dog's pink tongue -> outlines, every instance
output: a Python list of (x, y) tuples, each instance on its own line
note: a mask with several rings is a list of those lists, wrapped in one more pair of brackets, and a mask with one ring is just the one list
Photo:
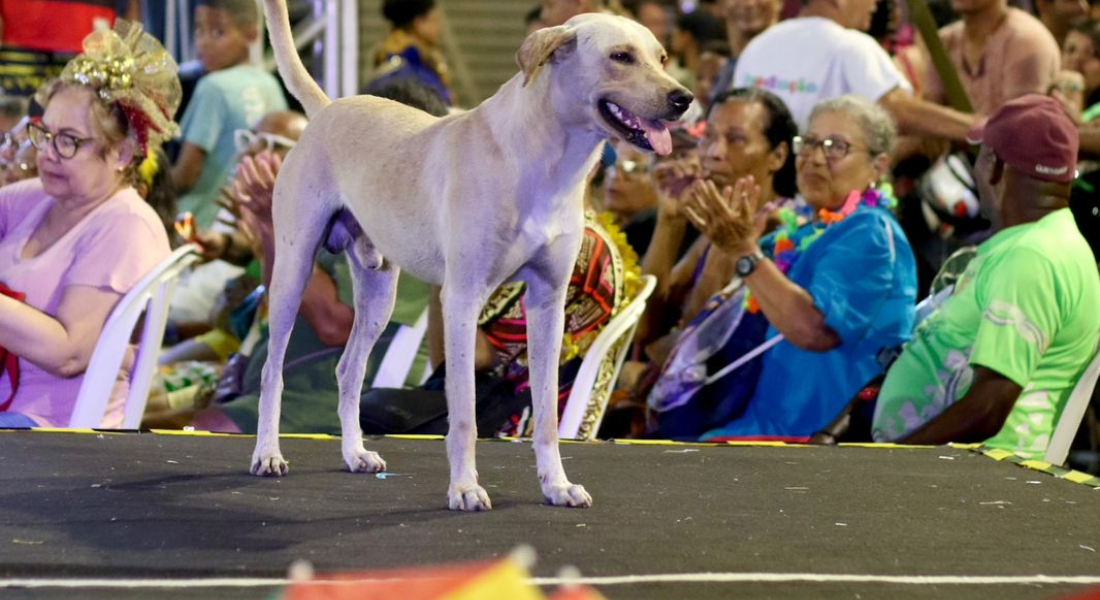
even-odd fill
[(644, 132), (647, 140), (656, 153), (663, 156), (671, 154), (672, 150), (672, 142), (671, 135), (665, 123), (659, 120), (653, 120), (639, 119), (641, 128)]

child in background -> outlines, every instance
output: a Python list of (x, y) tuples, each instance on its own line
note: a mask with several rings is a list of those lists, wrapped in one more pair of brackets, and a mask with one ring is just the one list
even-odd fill
[(173, 177), (180, 195), (178, 210), (192, 212), (196, 227), (206, 230), (213, 226), (218, 210), (216, 201), (221, 186), (226, 184), (236, 157), (234, 133), (237, 129), (248, 129), (268, 113), (287, 109), (286, 99), (275, 77), (249, 63), (249, 47), (258, 37), (259, 12), (255, 0), (198, 0), (194, 13), (194, 41), (198, 56), (207, 74), (199, 82), (182, 120), (182, 148), (173, 170)]

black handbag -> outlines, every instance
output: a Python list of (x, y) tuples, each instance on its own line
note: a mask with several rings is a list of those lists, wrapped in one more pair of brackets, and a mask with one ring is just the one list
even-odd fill
[[(373, 388), (364, 392), (360, 401), (360, 423), (363, 433), (369, 435), (401, 434), (444, 435), (448, 431), (447, 404), (444, 388), (445, 366), (440, 366), (422, 387), (411, 389), (387, 388)], [(493, 437), (507, 420), (530, 404), (530, 392), (526, 390), (517, 393), (513, 382), (491, 373), (476, 373), (475, 378), (476, 416), (479, 437)]]

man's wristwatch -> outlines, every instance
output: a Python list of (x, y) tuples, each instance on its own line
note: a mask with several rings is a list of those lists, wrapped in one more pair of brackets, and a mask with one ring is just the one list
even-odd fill
[(736, 264), (736, 273), (739, 277), (744, 278), (752, 274), (755, 270), (758, 262), (766, 257), (761, 252), (756, 252), (751, 254), (745, 255), (737, 259)]

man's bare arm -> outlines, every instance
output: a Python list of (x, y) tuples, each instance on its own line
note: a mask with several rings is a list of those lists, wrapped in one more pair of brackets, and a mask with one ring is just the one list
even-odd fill
[(936, 136), (955, 141), (965, 141), (968, 131), (977, 117), (950, 108), (913, 97), (901, 88), (895, 88), (879, 99), (879, 103), (893, 118), (902, 134), (920, 134)]
[(952, 442), (980, 442), (995, 436), (1001, 430), (1022, 390), (1020, 386), (1001, 374), (985, 367), (977, 366), (974, 370), (973, 383), (966, 394), (936, 417), (902, 440), (903, 443), (937, 445)]

